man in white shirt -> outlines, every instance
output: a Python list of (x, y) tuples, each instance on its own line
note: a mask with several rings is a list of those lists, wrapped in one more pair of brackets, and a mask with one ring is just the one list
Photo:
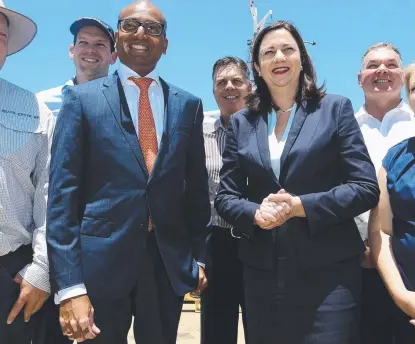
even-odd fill
[[(46, 104), (55, 116), (58, 116), (63, 99), (63, 93), (68, 86), (72, 86), (84, 83), (99, 78), (108, 76), (109, 66), (115, 63), (117, 58), (115, 50), (115, 40), (113, 28), (98, 18), (82, 17), (73, 22), (70, 27), (70, 31), (73, 35), (73, 43), (69, 47), (69, 56), (73, 60), (76, 71), (75, 76), (69, 80), (63, 85), (36, 93), (37, 97)], [(33, 344), (47, 344), (49, 343), (58, 344), (58, 337), (60, 342), (64, 341), (69, 342), (67, 338), (63, 336), (58, 322), (59, 308), (54, 304), (52, 296), (46, 303), (45, 308), (42, 312), (48, 313), (48, 320), (42, 322), (41, 326), (37, 326), (37, 328), (43, 327), (44, 336), (47, 343), (41, 341)]]
[(108, 24), (97, 18), (84, 17), (76, 20), (70, 27), (70, 31), (74, 36), (73, 43), (69, 47), (69, 56), (74, 62), (76, 73), (74, 77), (69, 80), (63, 85), (39, 92), (37, 95), (51, 109), (55, 116), (59, 113), (63, 98), (63, 93), (66, 87), (80, 84), (103, 77), (108, 76), (109, 66), (116, 62), (117, 56), (115, 49), (115, 42), (114, 31)]
[[(358, 76), (359, 85), (363, 89), (365, 97), (365, 103), (356, 114), (357, 119), (370, 155), (378, 173), (381, 166), (383, 158), (391, 147), (403, 140), (414, 135), (415, 123), (414, 115), (410, 108), (401, 98), (401, 91), (403, 84), (403, 69), (401, 56), (398, 50), (392, 44), (381, 42), (369, 47), (364, 55), (360, 72)], [(395, 339), (395, 344), (399, 343), (396, 334), (400, 330), (394, 326), (394, 319), (403, 315), (394, 304), (385, 287), (381, 278), (372, 262), (368, 245), (368, 223), (369, 213), (365, 213), (356, 218), (359, 230), (366, 246), (365, 258), (362, 264), (363, 282), (361, 328), (361, 342), (367, 344), (391, 344)]]
[[(32, 93), (0, 78), (0, 343), (15, 344), (26, 344), (67, 343), (67, 339), (57, 331), (57, 337), (52, 336), (53, 331), (45, 333), (49, 314), (45, 302), (50, 295), (49, 268), (45, 235), (46, 227), (45, 222), (49, 172), (50, 148), (55, 122), (55, 118), (45, 104)], [(36, 24), (29, 18), (9, 9), (0, 0), (0, 70), (7, 57), (25, 48), (36, 35)], [(55, 313), (56, 330), (59, 330), (58, 313)]]

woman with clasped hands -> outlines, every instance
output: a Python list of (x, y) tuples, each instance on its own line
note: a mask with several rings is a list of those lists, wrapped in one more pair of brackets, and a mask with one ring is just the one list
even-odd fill
[[(396, 304), (404, 312), (395, 314), (394, 324), (398, 329), (394, 344), (415, 343), (415, 312), (415, 119), (406, 123), (413, 128), (413, 136), (401, 142), (389, 150), (383, 161), (378, 177), (381, 193), (379, 205), (371, 211), (369, 225), (369, 241), (372, 257), (388, 290)], [(413, 110), (415, 110), (415, 63), (405, 69), (405, 86), (409, 102)]]
[(221, 184), (214, 204), (221, 217), (234, 226), (233, 234), (240, 236), (239, 256), (244, 265), (244, 275), (249, 341), (256, 344), (357, 344), (360, 285), (360, 262), (364, 247), (354, 220), (355, 216), (376, 206), (380, 196), (374, 168), (371, 162), (349, 100), (344, 97), (326, 94), (323, 89), (316, 86), (315, 71), (302, 39), (295, 27), (286, 22), (277, 22), (258, 33), (252, 45), (252, 60), (256, 90), (248, 100), (248, 107), (231, 117), (221, 174)]

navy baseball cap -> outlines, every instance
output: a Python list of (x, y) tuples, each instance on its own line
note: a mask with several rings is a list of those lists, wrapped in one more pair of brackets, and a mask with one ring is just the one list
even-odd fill
[(112, 44), (111, 45), (111, 51), (115, 51), (115, 38), (114, 31), (111, 26), (110, 26), (101, 20), (97, 18), (87, 17), (83, 17), (78, 19), (70, 26), (70, 32), (75, 36), (76, 36), (80, 29), (86, 26), (95, 26), (102, 30), (109, 37)]

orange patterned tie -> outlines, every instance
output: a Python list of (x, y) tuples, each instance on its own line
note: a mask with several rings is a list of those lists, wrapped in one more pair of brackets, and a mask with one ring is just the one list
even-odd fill
[[(138, 108), (138, 125), (139, 129), (138, 131), (139, 141), (149, 175), (151, 174), (158, 152), (158, 147), (156, 131), (153, 115), (149, 99), (148, 91), (153, 79), (147, 78), (142, 78), (130, 77), (129, 79), (133, 81), (140, 89), (140, 94)], [(151, 231), (152, 227), (152, 222), (150, 217), (148, 230)]]

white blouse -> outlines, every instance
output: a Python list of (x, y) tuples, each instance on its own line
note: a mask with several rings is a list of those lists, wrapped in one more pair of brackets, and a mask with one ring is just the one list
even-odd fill
[(296, 103), (292, 109), (284, 132), (280, 141), (278, 141), (274, 131), (277, 123), (277, 113), (273, 110), (268, 116), (268, 139), (270, 154), (271, 165), (273, 170), (276, 177), (279, 178), (280, 174), (281, 166), (281, 158), (285, 145), (288, 135), (292, 125), (295, 113), (297, 109)]

